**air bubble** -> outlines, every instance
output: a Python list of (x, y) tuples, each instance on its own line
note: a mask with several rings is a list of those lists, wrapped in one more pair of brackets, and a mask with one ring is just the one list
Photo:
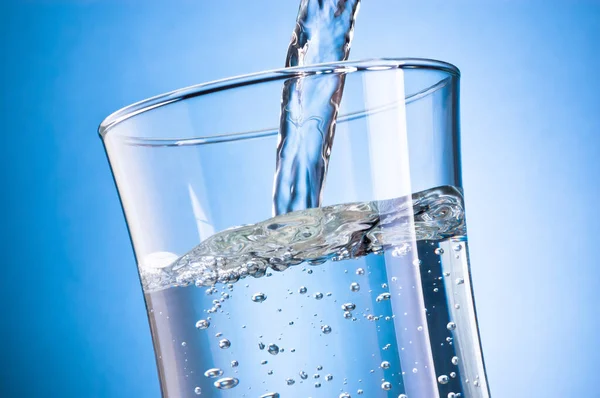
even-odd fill
[(351, 398), (351, 395), (348, 393), (344, 393), (346, 392), (342, 393), (341, 393), (338, 398)]
[(422, 262), (420, 259), (417, 259), (413, 260), (412, 264), (415, 266), (419, 266), (423, 263)]
[(392, 385), (391, 383), (386, 381), (381, 384), (381, 388), (386, 391), (388, 391), (392, 389)]
[(308, 374), (306, 372), (302, 371), (300, 372), (299, 373), (299, 374), (301, 378), (301, 379), (306, 380), (308, 378)]
[(449, 377), (446, 375), (442, 375), (437, 378), (438, 382), (443, 385), (448, 383), (449, 381)]
[(197, 395), (201, 395), (201, 388), (199, 387), (195, 387), (194, 392)]
[(278, 393), (268, 393), (260, 396), (259, 398), (280, 398), (280, 394)]
[(210, 321), (204, 319), (200, 319), (202, 320), (197, 321), (195, 327), (196, 325), (196, 328), (201, 330), (206, 329), (210, 326)]
[(320, 365), (318, 365), (316, 369), (319, 371), (323, 369), (324, 368)]
[(264, 343), (260, 342), (258, 344), (259, 349), (262, 350), (265, 348), (265, 347)]
[(239, 364), (240, 363), (236, 360), (232, 360), (234, 361), (231, 361), (231, 367), (237, 367)]
[(365, 273), (364, 269), (362, 268), (358, 268), (356, 271), (356, 275), (364, 275)]
[(389, 369), (390, 367), (390, 363), (387, 361), (383, 361), (381, 364), (381, 368), (384, 369)]
[(295, 384), (295, 380), (291, 378), (287, 378), (289, 379), (286, 379), (286, 384), (290, 386)]
[(459, 285), (464, 284), (464, 279), (462, 278), (457, 278), (456, 281), (456, 285)]
[(272, 355), (277, 355), (279, 352), (280, 351), (278, 346), (275, 344), (270, 344), (268, 348), (268, 352)]
[(331, 333), (332, 330), (330, 326), (328, 325), (323, 325), (322, 324), (321, 329), (324, 334), (328, 334)]
[(187, 345), (187, 344), (185, 341), (181, 343), (182, 348), (183, 347), (186, 347)]
[(252, 301), (260, 303), (266, 300), (267, 296), (263, 293), (258, 292), (260, 293), (255, 293), (252, 297)]
[(306, 294), (307, 292), (307, 288), (305, 286), (301, 286), (299, 289), (299, 293), (302, 294)]
[(391, 298), (391, 294), (387, 292), (386, 293), (382, 293), (376, 297), (376, 302), (380, 302), (389, 300)]
[(315, 388), (320, 388), (321, 387), (321, 383), (319, 382), (317, 382), (314, 384)]
[(463, 247), (459, 244), (458, 244), (456, 245), (455, 245), (453, 249), (455, 250), (453, 251), (459, 252), (462, 248)]
[(347, 311), (345, 312), (344, 313), (344, 318), (348, 319), (352, 318), (352, 313)]
[(423, 326), (418, 326), (417, 329), (419, 331), (423, 331)]
[(231, 346), (231, 342), (227, 339), (223, 339), (219, 341), (219, 347), (222, 349), (227, 349)]
[(229, 389), (233, 388), (239, 384), (239, 380), (237, 378), (227, 377), (226, 378), (222, 378), (216, 381), (215, 381), (214, 385), (219, 389), (223, 390), (225, 389)]
[(401, 394), (397, 397), (400, 398), (407, 398), (409, 397), (405, 394)]
[(449, 374), (451, 378), (455, 378), (457, 374), (455, 373), (457, 372), (452, 372)]
[(358, 292), (360, 289), (360, 285), (358, 283), (354, 282), (350, 284), (350, 290), (354, 292)]
[(317, 300), (321, 300), (323, 298), (323, 294), (319, 292), (318, 292), (314, 294), (314, 298)]
[(331, 374), (327, 374), (329, 375), (326, 375), (325, 379), (328, 381), (330, 381), (334, 378), (333, 377)]
[(351, 311), (355, 310), (356, 306), (354, 303), (345, 303), (340, 307), (345, 311)]
[(358, 389), (357, 392), (358, 395), (361, 395), (365, 392), (361, 389)]
[(454, 365), (458, 365), (459, 361), (459, 358), (456, 356), (454, 356), (451, 360), (452, 364)]
[(451, 331), (456, 329), (456, 324), (453, 322), (449, 322), (447, 325), (447, 329)]
[(208, 370), (204, 372), (205, 377), (212, 378), (214, 378), (222, 376), (224, 372), (221, 369), (217, 368), (211, 368), (213, 369), (208, 369)]
[(444, 252), (445, 251), (441, 248), (436, 248), (434, 251), (435, 254), (438, 255), (442, 255)]
[(417, 373), (418, 371), (418, 369), (417, 368), (413, 368), (412, 371), (413, 373)]

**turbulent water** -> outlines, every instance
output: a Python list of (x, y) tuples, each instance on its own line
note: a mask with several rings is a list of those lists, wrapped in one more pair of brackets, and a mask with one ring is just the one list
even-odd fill
[(464, 234), (463, 202), (461, 192), (454, 187), (444, 186), (405, 197), (380, 201), (344, 204), (298, 211), (278, 216), (255, 224), (227, 229), (209, 238), (171, 264), (142, 264), (141, 272), (144, 289), (150, 291), (176, 286), (195, 284), (199, 286), (211, 286), (218, 282), (223, 283), (234, 282), (247, 276), (260, 277), (270, 268), (276, 271), (283, 271), (289, 267), (306, 262), (313, 264), (322, 263), (329, 259), (340, 260), (355, 258), (393, 248), (400, 250), (413, 240), (438, 239)]
[[(285, 82), (282, 97), (281, 115), (274, 190), (274, 214), (283, 214), (293, 211), (319, 206), (329, 158), (334, 136), (336, 119), (344, 85), (344, 76), (332, 74), (328, 76), (310, 76), (290, 79)], [(342, 61), (348, 58), (355, 20), (360, 0), (302, 0), (296, 24), (288, 50), (286, 60), (286, 67), (311, 65), (327, 62)]]

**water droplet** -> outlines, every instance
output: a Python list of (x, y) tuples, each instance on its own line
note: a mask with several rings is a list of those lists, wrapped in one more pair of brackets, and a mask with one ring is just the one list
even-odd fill
[(314, 374), (313, 377), (315, 379), (319, 379), (320, 377), (320, 375), (318, 374)]
[(273, 370), (269, 370), (268, 373), (268, 375), (272, 375), (273, 374)]
[(299, 289), (299, 293), (302, 294), (306, 294), (307, 292), (307, 288), (305, 286), (301, 286)]
[(223, 390), (225, 389), (229, 389), (233, 388), (239, 384), (239, 380), (236, 378), (229, 377), (225, 377), (218, 380), (214, 382), (215, 387), (216, 387)]
[(377, 296), (376, 301), (377, 302), (385, 301), (390, 299), (391, 298), (391, 294), (387, 292), (385, 293), (381, 293), (381, 294)]
[(438, 382), (441, 384), (447, 384), (449, 381), (449, 377), (446, 375), (442, 375), (438, 377)]
[(259, 349), (262, 350), (265, 348), (265, 347), (264, 343), (260, 342), (258, 344)]
[(364, 275), (365, 273), (364, 269), (362, 268), (358, 268), (356, 271), (356, 275)]
[(181, 343), (181, 346), (185, 347), (186, 345), (187, 347), (187, 343), (185, 341)]
[(344, 313), (344, 318), (348, 319), (352, 318), (352, 313), (347, 311), (345, 312)]
[(451, 331), (456, 329), (456, 324), (453, 322), (449, 322), (447, 325), (447, 329)]
[(345, 303), (340, 307), (345, 311), (351, 311), (355, 310), (356, 306), (354, 303)]
[(323, 334), (327, 334), (331, 333), (332, 330), (330, 326), (328, 325), (323, 325), (322, 324), (321, 329), (323, 333)]
[(319, 292), (318, 292), (314, 294), (314, 298), (318, 300), (321, 300), (323, 298), (323, 294)]
[(231, 342), (227, 339), (223, 339), (219, 341), (219, 347), (222, 349), (227, 349), (231, 346)]
[(382, 283), (381, 287), (384, 289), (387, 289), (388, 287), (387, 283)]
[(387, 344), (381, 349), (385, 350), (389, 350), (389, 349), (391, 346), (391, 344)]
[(390, 367), (390, 363), (387, 361), (383, 361), (381, 364), (381, 368), (384, 369), (389, 369)]
[(449, 374), (451, 378), (455, 378), (457, 374), (455, 373), (457, 372), (452, 372)]
[(457, 398), (457, 395), (455, 393), (451, 392), (449, 394), (448, 392), (447, 398)]
[(199, 387), (195, 387), (194, 392), (197, 395), (201, 395), (201, 388)]
[(358, 283), (354, 282), (350, 284), (350, 290), (354, 292), (358, 292), (360, 289), (360, 285)]
[(287, 378), (289, 379), (286, 379), (286, 384), (291, 386), (291, 385), (295, 384), (295, 380), (291, 378)]
[(222, 334), (223, 333), (219, 332), (215, 334), (215, 338), (216, 336), (217, 338), (222, 336)]
[(262, 360), (261, 363), (261, 365), (264, 365), (268, 363), (268, 361), (266, 360)]
[(454, 365), (458, 365), (459, 361), (459, 358), (456, 356), (454, 356), (451, 360), (452, 364)]
[(267, 296), (263, 293), (257, 292), (259, 293), (255, 293), (252, 297), (252, 301), (254, 302), (258, 302), (260, 303), (266, 300)]
[(407, 398), (409, 397), (405, 394), (401, 394), (397, 397), (400, 398)]
[(289, 321), (289, 323), (287, 324), (291, 325), (289, 326), (294, 325), (294, 321)]
[(444, 252), (445, 251), (441, 248), (436, 248), (434, 251), (435, 254), (438, 255), (442, 255)]
[(308, 374), (306, 372), (302, 371), (300, 372), (299, 373), (299, 374), (301, 378), (301, 379), (306, 380), (308, 378)]
[(433, 289), (433, 292), (437, 293), (438, 291), (439, 293), (439, 289), (437, 287)]
[(278, 393), (267, 393), (262, 395), (258, 398), (280, 398), (280, 394)]
[(463, 247), (459, 244), (458, 244), (456, 245), (455, 245), (453, 249), (455, 250), (453, 251), (459, 252), (462, 248)]
[(325, 379), (328, 381), (330, 381), (334, 378), (333, 377), (331, 374), (327, 374), (329, 375), (326, 375)]
[(392, 385), (391, 383), (386, 381), (382, 383), (381, 388), (386, 391), (388, 391), (392, 389)]
[(464, 284), (464, 279), (462, 278), (457, 278), (456, 281), (456, 285), (459, 285)]
[(312, 274), (313, 272), (313, 270), (308, 270), (307, 272), (308, 274)]
[(446, 340), (449, 344), (450, 343), (453, 341), (453, 338), (451, 337), (447, 337)]
[(419, 331), (423, 331), (423, 326), (418, 326), (417, 329)]
[(206, 371), (205, 371), (204, 375), (209, 378), (214, 378), (222, 376), (224, 372), (221, 369), (217, 368), (213, 368)]
[(423, 263), (422, 262), (420, 259), (417, 259), (413, 260), (412, 264), (415, 266), (419, 266)]
[(268, 352), (272, 355), (277, 355), (279, 352), (279, 347), (275, 344), (270, 344), (268, 348)]
[(418, 369), (417, 368), (413, 368), (412, 371), (413, 373), (417, 373), (418, 371)]
[(321, 365), (317, 366), (316, 370), (317, 369), (319, 371), (323, 369), (323, 368)]
[(314, 384), (315, 388), (320, 388), (321, 387), (321, 383), (319, 382), (318, 382)]
[(351, 395), (348, 393), (343, 392), (343, 393), (340, 394), (338, 398), (351, 398)]
[(231, 361), (231, 367), (237, 367), (239, 364), (240, 363), (236, 360), (232, 360), (234, 361)]
[(361, 395), (365, 392), (361, 389), (358, 389), (357, 392), (358, 395)]
[(454, 307), (456, 309), (460, 309), (460, 304), (455, 304)]

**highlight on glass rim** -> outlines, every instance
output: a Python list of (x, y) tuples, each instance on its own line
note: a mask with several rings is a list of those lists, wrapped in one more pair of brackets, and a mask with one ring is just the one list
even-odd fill
[[(482, 398), (490, 396), (479, 338), (470, 272), (466, 221), (459, 155), (458, 90), (460, 75), (457, 68), (441, 61), (401, 58), (348, 61), (354, 34), (360, 35), (359, 0), (301, 0), (283, 69), (189, 87), (135, 104), (109, 116), (99, 128), (123, 206), (136, 257), (151, 328), (162, 393), (166, 397), (315, 397)], [(273, 157), (253, 157), (267, 146)]]

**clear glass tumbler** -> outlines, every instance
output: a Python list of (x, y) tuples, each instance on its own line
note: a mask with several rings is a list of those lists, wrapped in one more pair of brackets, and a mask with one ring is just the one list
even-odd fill
[[(470, 274), (459, 153), (459, 70), (446, 62), (415, 59), (379, 59), (276, 70), (194, 86), (139, 102), (112, 114), (99, 126), (128, 224), (144, 291), (163, 397), (355, 397), (462, 398), (489, 397), (477, 326)], [(333, 74), (346, 78), (321, 206), (272, 217), (273, 186), (283, 85), (289, 79), (321, 79)]]

